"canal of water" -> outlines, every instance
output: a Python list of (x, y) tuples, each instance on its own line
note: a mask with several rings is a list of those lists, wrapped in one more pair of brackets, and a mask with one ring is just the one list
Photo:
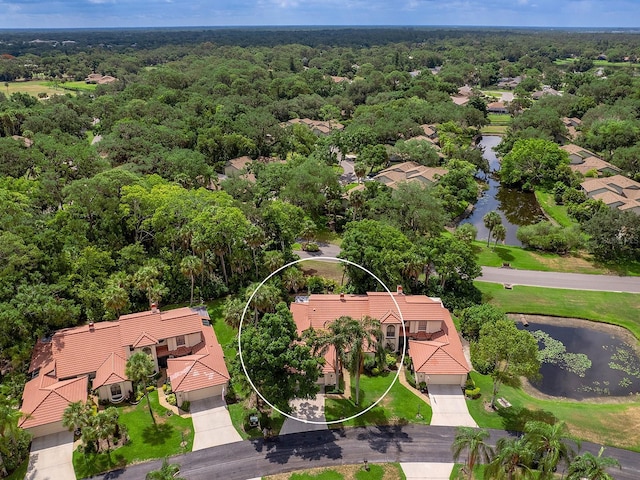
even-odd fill
[(483, 148), (483, 157), (488, 160), (491, 172), (487, 179), (488, 189), (483, 192), (482, 196), (478, 201), (471, 215), (460, 223), (472, 223), (478, 230), (478, 240), (487, 239), (488, 231), (484, 225), (483, 220), (484, 215), (491, 211), (497, 211), (502, 218), (503, 224), (506, 228), (506, 235), (505, 244), (518, 246), (522, 245), (516, 237), (516, 233), (519, 226), (534, 224), (545, 219), (544, 215), (535, 198), (534, 193), (527, 193), (501, 186), (498, 177), (495, 172), (500, 169), (500, 162), (493, 149), (501, 142), (501, 136), (487, 135), (482, 137), (479, 146)]

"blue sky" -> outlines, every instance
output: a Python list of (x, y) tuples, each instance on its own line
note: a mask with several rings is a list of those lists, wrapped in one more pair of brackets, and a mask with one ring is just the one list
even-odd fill
[(178, 26), (299, 25), (465, 25), (575, 27), (640, 27), (640, 0), (234, 0), (0, 0), (0, 28), (127, 27)]

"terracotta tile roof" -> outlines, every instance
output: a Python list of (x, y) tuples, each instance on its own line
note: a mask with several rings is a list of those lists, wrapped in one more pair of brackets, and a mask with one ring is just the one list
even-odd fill
[(53, 360), (52, 349), (52, 345), (51, 341), (44, 341), (40, 339), (36, 343), (33, 351), (28, 373), (30, 373), (40, 368), (49, 363)]
[(436, 342), (409, 340), (408, 344), (410, 357), (411, 356), (415, 371), (429, 375), (466, 374), (471, 371), (463, 355), (461, 356), (455, 354), (453, 348), (446, 348), (450, 345)]
[(200, 332), (202, 325), (202, 320), (201, 315), (187, 307), (176, 309), (156, 313), (148, 311), (121, 316), (119, 320), (122, 346), (134, 345), (143, 331), (148, 335), (159, 340), (182, 335)]
[(158, 339), (149, 334), (145, 331), (143, 331), (133, 344), (133, 348), (139, 348), (141, 347), (154, 345), (159, 343)]
[(92, 388), (95, 389), (104, 385), (108, 385), (125, 381), (127, 378), (125, 373), (126, 365), (126, 359), (122, 356), (115, 353), (112, 353), (98, 369), (96, 372), (96, 376), (92, 383)]
[(25, 385), (21, 410), (27, 416), (22, 418), (18, 425), (22, 428), (29, 428), (59, 421), (62, 417), (64, 411), (70, 403), (87, 400), (88, 377), (84, 376), (47, 385), (43, 383), (42, 372), (39, 377), (34, 378)]
[(230, 376), (225, 363), (222, 349), (211, 326), (202, 326), (203, 335), (205, 339), (198, 354), (177, 358), (169, 359), (167, 363), (167, 374), (170, 379), (173, 390), (187, 392), (213, 386), (224, 384), (229, 381)]

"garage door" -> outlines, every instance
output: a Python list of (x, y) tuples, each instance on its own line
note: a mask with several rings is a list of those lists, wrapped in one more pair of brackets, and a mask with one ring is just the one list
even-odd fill
[(223, 384), (219, 386), (209, 387), (189, 392), (187, 398), (191, 402), (208, 398), (215, 397), (221, 397), (223, 388)]

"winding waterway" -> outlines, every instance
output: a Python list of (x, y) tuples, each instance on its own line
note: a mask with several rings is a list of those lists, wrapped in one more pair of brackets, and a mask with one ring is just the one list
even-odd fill
[(514, 189), (501, 186), (496, 172), (500, 169), (500, 162), (493, 149), (502, 141), (501, 136), (491, 135), (485, 135), (479, 144), (483, 149), (483, 157), (488, 160), (491, 174), (487, 177), (488, 189), (484, 191), (482, 196), (478, 201), (471, 215), (460, 223), (472, 223), (478, 230), (477, 238), (487, 240), (488, 230), (484, 225), (483, 218), (489, 211), (497, 211), (502, 218), (503, 224), (506, 228), (505, 244), (517, 246), (522, 245), (515, 235), (519, 226), (534, 224), (544, 219), (544, 215), (537, 202), (533, 193), (527, 193)]

